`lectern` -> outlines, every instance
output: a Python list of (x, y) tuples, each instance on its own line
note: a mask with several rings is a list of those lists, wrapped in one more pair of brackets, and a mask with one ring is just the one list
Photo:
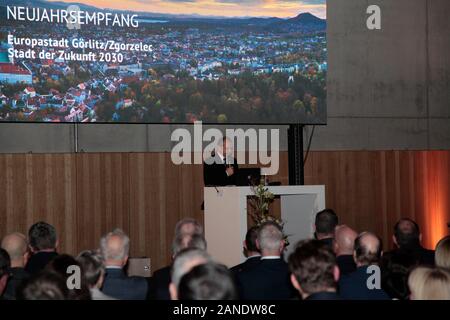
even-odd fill
[[(204, 187), (204, 211), (205, 235), (208, 245), (208, 251), (215, 260), (230, 267), (238, 264), (244, 261), (245, 257), (243, 253), (243, 242), (247, 229), (247, 198), (253, 195), (252, 187), (246, 186), (244, 187)], [(321, 185), (313, 186), (267, 186), (268, 190), (280, 198), (281, 206), (281, 218), (285, 222), (284, 231), (288, 235), (291, 245), (287, 247), (286, 258), (297, 241), (312, 237), (315, 214), (325, 208), (325, 186)]]

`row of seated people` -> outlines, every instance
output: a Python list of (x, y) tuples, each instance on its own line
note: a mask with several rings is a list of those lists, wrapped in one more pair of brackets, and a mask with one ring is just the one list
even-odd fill
[[(243, 243), (246, 261), (229, 269), (218, 263), (208, 254), (202, 226), (194, 219), (184, 219), (176, 224), (172, 246), (172, 263), (154, 272), (151, 278), (128, 276), (125, 271), (128, 259), (130, 240), (122, 230), (116, 229), (102, 237), (98, 249), (83, 251), (76, 257), (57, 253), (58, 240), (55, 228), (48, 223), (38, 222), (31, 227), (27, 237), (19, 233), (12, 233), (3, 238), (0, 251), (0, 299), (38, 299), (111, 300), (115, 299), (134, 300), (167, 300), (171, 299), (194, 300), (238, 299), (249, 300), (283, 300), (287, 299), (322, 300), (354, 299), (375, 300), (398, 299), (450, 299), (450, 237), (445, 237), (437, 244), (436, 252), (422, 248), (420, 228), (413, 220), (405, 218), (398, 221), (394, 228), (393, 239), (396, 248), (383, 254), (381, 238), (370, 232), (357, 232), (346, 225), (339, 225), (339, 218), (333, 210), (327, 209), (317, 213), (315, 221), (315, 239), (307, 239), (295, 244), (287, 257), (283, 230), (273, 221), (249, 228)], [(67, 271), (75, 266), (80, 268), (79, 282)]]

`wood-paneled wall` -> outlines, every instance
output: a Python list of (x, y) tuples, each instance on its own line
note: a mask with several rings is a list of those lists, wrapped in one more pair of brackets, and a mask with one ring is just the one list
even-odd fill
[[(60, 251), (75, 254), (82, 250), (97, 247), (101, 235), (118, 226), (130, 234), (131, 241), (131, 256), (148, 256), (152, 258), (153, 269), (167, 264), (170, 259), (170, 247), (174, 226), (180, 218), (190, 216), (202, 221), (203, 215), (201, 204), (203, 200), (202, 167), (198, 165), (173, 165), (169, 153), (81, 153), (77, 154), (12, 154), (0, 155), (0, 236), (13, 231), (25, 232), (34, 221), (43, 220), (56, 225), (60, 239)], [(327, 206), (335, 209), (342, 221), (360, 231), (371, 230), (380, 235), (388, 249), (392, 244), (390, 240), (393, 226), (400, 217), (406, 216), (416, 219), (422, 227), (424, 244), (431, 249), (448, 230), (446, 224), (450, 219), (449, 207), (450, 189), (450, 151), (337, 151), (333, 152), (311, 152), (306, 165), (306, 184), (326, 184)], [(287, 153), (281, 153), (281, 167), (278, 176), (272, 179), (287, 184)]]

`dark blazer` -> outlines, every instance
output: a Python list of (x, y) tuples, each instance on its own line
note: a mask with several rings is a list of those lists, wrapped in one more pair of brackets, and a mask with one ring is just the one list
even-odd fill
[(337, 293), (335, 292), (316, 292), (318, 293), (314, 293), (308, 296), (305, 300), (339, 300), (341, 299)]
[(56, 252), (38, 252), (34, 254), (33, 254), (28, 261), (26, 266), (25, 267), (25, 271), (27, 271), (30, 275), (35, 274), (44, 269), (49, 262), (58, 255)]
[(330, 237), (331, 238), (325, 238), (318, 240), (322, 243), (326, 245), (332, 249), (333, 249), (333, 242), (334, 238)]
[[(211, 164), (204, 163), (203, 167), (203, 171), (204, 181), (205, 186), (218, 186), (237, 185), (237, 178), (238, 165), (236, 159), (232, 158), (232, 163), (225, 164), (218, 155), (213, 152), (207, 162), (212, 161)], [(232, 165), (234, 169), (234, 174), (230, 176), (227, 175), (226, 170), (226, 165)]]
[(422, 265), (434, 266), (435, 264), (435, 251), (426, 249), (421, 246), (415, 246), (417, 247), (395, 249), (391, 251), (385, 253), (384, 255), (388, 256), (389, 255), (404, 254), (408, 255), (418, 262), (416, 263)]
[(354, 261), (353, 255), (341, 255), (336, 257), (336, 261), (339, 268), (341, 277), (344, 275), (346, 275), (356, 271), (356, 265)]
[(148, 284), (145, 278), (136, 276), (128, 277), (122, 269), (106, 268), (105, 277), (102, 289), (102, 292), (114, 298), (124, 300), (145, 300), (147, 296)]
[(12, 268), (10, 268), (8, 281), (3, 297), (8, 300), (15, 300), (16, 298), (16, 290), (19, 285), (25, 280), (29, 278), (30, 274), (26, 272), (24, 268), (16, 267)]
[(261, 259), (261, 256), (253, 256), (248, 258), (247, 257), (246, 261), (231, 268), (230, 269), (231, 272), (235, 275), (236, 275), (241, 272), (252, 268), (260, 263)]
[(167, 266), (162, 268), (155, 271), (150, 281), (148, 297), (151, 300), (170, 300), (169, 285), (171, 281), (171, 266)]
[(380, 289), (369, 289), (367, 286), (367, 278), (372, 274), (368, 274), (367, 271), (368, 266), (364, 266), (362, 267), (358, 267), (354, 272), (344, 276), (340, 278), (339, 285), (339, 294), (342, 299), (347, 300), (388, 300), (390, 299), (384, 290)]
[(253, 267), (238, 273), (237, 278), (237, 284), (241, 299), (248, 300), (287, 300), (295, 296), (295, 291), (290, 281), (290, 274), (287, 263), (281, 259), (261, 259), (260, 263)]

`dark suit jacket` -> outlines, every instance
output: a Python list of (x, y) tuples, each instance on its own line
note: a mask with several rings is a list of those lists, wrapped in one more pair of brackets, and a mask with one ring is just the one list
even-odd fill
[(151, 285), (150, 283), (148, 298), (151, 300), (170, 300), (170, 293), (168, 288), (171, 281), (171, 266), (167, 266), (162, 268), (155, 271), (150, 281)]
[(386, 256), (400, 254), (405, 255), (405, 254), (411, 257), (418, 262), (416, 263), (422, 265), (434, 266), (435, 264), (435, 251), (426, 249), (421, 246), (415, 246), (417, 247), (409, 248), (405, 248), (395, 249), (391, 251), (385, 253)]
[(34, 254), (33, 254), (28, 261), (27, 265), (25, 267), (25, 271), (27, 271), (30, 275), (35, 274), (44, 269), (49, 262), (58, 255), (56, 252), (38, 252)]
[(204, 163), (203, 168), (204, 182), (205, 186), (218, 186), (237, 185), (237, 178), (238, 165), (235, 158), (232, 159), (232, 163), (228, 163), (227, 165), (232, 165), (234, 169), (234, 174), (230, 176), (227, 175), (226, 170), (226, 165), (219, 156), (213, 153), (207, 161), (213, 161), (213, 163), (211, 164)]
[(8, 300), (15, 300), (16, 298), (16, 290), (19, 285), (31, 275), (27, 272), (26, 272), (24, 268), (16, 267), (15, 268), (11, 268), (9, 271), (9, 276), (8, 281), (3, 297)]
[(287, 300), (295, 296), (295, 291), (290, 282), (290, 274), (287, 263), (281, 259), (262, 259), (258, 265), (243, 271), (237, 275), (237, 283), (241, 299), (250, 300)]
[(355, 272), (345, 275), (340, 279), (339, 284), (339, 294), (342, 299), (349, 300), (388, 300), (390, 299), (384, 290), (380, 289), (369, 289), (367, 286), (367, 278), (372, 274), (368, 274), (367, 271), (368, 266), (364, 266), (362, 267), (358, 267)]
[(308, 296), (305, 300), (339, 300), (341, 299), (337, 293), (335, 292), (316, 292), (318, 293), (314, 293)]
[(342, 256), (337, 256), (336, 261), (339, 268), (341, 277), (344, 275), (346, 275), (356, 271), (356, 265), (353, 258), (353, 255), (340, 255)]
[(148, 284), (145, 278), (136, 276), (128, 277), (122, 269), (106, 268), (105, 277), (103, 285), (102, 292), (114, 298), (124, 300), (145, 300), (147, 296)]
[(261, 256), (254, 256), (253, 257), (249, 257), (246, 261), (231, 268), (230, 267), (230, 271), (236, 276), (239, 273), (246, 270), (250, 269), (259, 264), (261, 260)]
[(319, 241), (324, 244), (330, 247), (331, 248), (333, 248), (333, 242), (334, 238), (322, 238), (324, 239), (320, 239)]

